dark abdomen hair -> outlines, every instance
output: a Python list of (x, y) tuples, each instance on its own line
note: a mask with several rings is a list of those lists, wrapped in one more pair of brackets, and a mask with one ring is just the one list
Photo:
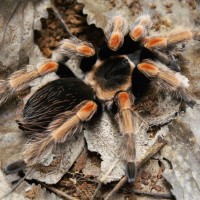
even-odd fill
[(47, 84), (41, 88), (29, 99), (24, 108), (23, 117), (22, 121), (18, 121), (19, 128), (23, 130), (27, 135), (31, 134), (43, 132), (56, 115), (62, 112), (67, 111), (72, 109), (81, 102), (85, 100), (94, 100), (95, 96), (92, 89), (79, 79), (75, 78), (64, 78), (57, 80), (53, 81)]

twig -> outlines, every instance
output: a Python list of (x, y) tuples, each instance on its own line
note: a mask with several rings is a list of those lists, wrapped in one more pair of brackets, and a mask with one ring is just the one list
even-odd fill
[(101, 188), (103, 183), (101, 182), (100, 181), (96, 189), (95, 190), (95, 191), (92, 196), (91, 199), (91, 200), (95, 200), (94, 199)]
[(93, 200), (98, 192), (101, 188), (102, 187), (102, 183), (103, 183), (114, 168), (119, 161), (119, 160), (117, 157), (115, 160), (111, 165), (107, 171), (101, 178), (99, 183), (94, 193), (91, 198), (91, 200)]
[(0, 200), (2, 200), (16, 190), (19, 186), (26, 178), (27, 176), (31, 174), (31, 172), (35, 169), (33, 168), (29, 170), (26, 174), (13, 188), (6, 194), (2, 197), (1, 196)]
[(173, 197), (173, 195), (169, 193), (170, 194), (164, 194), (156, 193), (148, 192), (140, 191), (132, 189), (133, 190), (130, 190), (128, 191), (134, 193), (132, 194), (140, 195), (144, 195), (157, 198), (158, 199), (162, 198), (163, 200), (163, 198), (166, 199), (172, 199)]
[(74, 200), (78, 200), (78, 199), (69, 195), (68, 195), (65, 193), (59, 190), (52, 186), (47, 185), (42, 183), (42, 187), (43, 186), (55, 193), (60, 196), (64, 197), (65, 199)]
[[(158, 138), (152, 147), (150, 147), (147, 151), (146, 155), (137, 162), (137, 167), (138, 169), (147, 161), (161, 149), (166, 143), (167, 142), (160, 137), (158, 137)], [(126, 176), (124, 176), (111, 191), (106, 197), (105, 200), (107, 200), (116, 192), (124, 185), (127, 181), (128, 180)]]
[(51, 7), (54, 13), (56, 18), (59, 19), (63, 26), (65, 30), (70, 36), (70, 37), (74, 37), (67, 26), (65, 22), (61, 16), (58, 10), (53, 4), (53, 1), (52, 3), (52, 7)]

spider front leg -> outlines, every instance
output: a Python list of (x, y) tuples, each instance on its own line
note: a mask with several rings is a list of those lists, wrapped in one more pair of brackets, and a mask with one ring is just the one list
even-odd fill
[(189, 29), (183, 29), (181, 30), (175, 31), (165, 36), (157, 36), (147, 37), (143, 39), (143, 43), (144, 47), (148, 48), (149, 49), (160, 49), (169, 47), (178, 43), (185, 42), (194, 39), (196, 39), (195, 35), (193, 31)]
[(146, 59), (148, 60), (145, 60), (141, 63), (137, 65), (138, 70), (148, 77), (157, 83), (161, 89), (165, 90), (170, 92), (185, 102), (190, 106), (192, 107), (196, 104), (195, 99), (192, 95), (188, 88), (189, 87), (188, 80), (186, 77), (169, 69), (164, 65), (158, 62), (156, 62)]
[(129, 36), (130, 34), (130, 36), (133, 41), (137, 41), (141, 40), (148, 34), (148, 30), (151, 26), (152, 24), (151, 20), (151, 16), (148, 14), (144, 14), (140, 16), (139, 16), (136, 20), (134, 24), (131, 26)]
[(26, 88), (28, 83), (37, 78), (53, 72), (56, 72), (58, 68), (58, 63), (51, 61), (47, 61), (40, 63), (36, 66), (35, 70), (29, 71), (26, 69), (22, 69), (12, 74), (11, 75), (7, 80), (3, 81), (0, 82), (0, 105), (1, 105), (6, 102), (11, 95), (18, 91), (22, 90)]
[(23, 117), (18, 123), (19, 124), (19, 128), (23, 130), (25, 135), (29, 138), (29, 142), (25, 146), (24, 150), (22, 154), (22, 160), (11, 164), (5, 169), (6, 174), (11, 173), (21, 170), (24, 166), (33, 166), (38, 164), (42, 162), (48, 155), (52, 150), (54, 146), (64, 142), (70, 140), (73, 135), (82, 132), (83, 124), (91, 119), (100, 107), (96, 105), (99, 103), (95, 99), (92, 89), (81, 81), (76, 78), (66, 78), (64, 79), (59, 79), (51, 82), (41, 88), (29, 99), (24, 108)]
[(172, 33), (164, 37), (162, 36), (147, 37), (149, 28), (152, 26), (151, 17), (149, 14), (143, 14), (136, 19), (135, 23), (131, 26), (129, 36), (130, 34), (131, 39), (136, 42), (139, 41), (141, 42), (141, 51), (140, 60), (147, 59), (155, 59), (160, 61), (166, 65), (171, 69), (178, 71), (180, 70), (180, 67), (178, 63), (173, 54), (169, 54), (169, 55), (163, 52), (159, 51), (160, 48), (165, 48), (177, 43), (185, 41), (190, 40), (194, 37), (194, 38), (198, 38), (189, 30), (187, 30), (177, 31)]
[(116, 12), (111, 12), (108, 16), (106, 20), (106, 25), (105, 32), (106, 38), (108, 42), (108, 46), (111, 50), (116, 51), (123, 45), (124, 41), (124, 37), (128, 32), (128, 24), (127, 22), (122, 15)]
[(116, 119), (119, 125), (120, 131), (123, 137), (122, 145), (121, 150), (122, 154), (122, 158), (126, 163), (126, 174), (130, 183), (134, 181), (136, 177), (137, 171), (135, 160), (136, 155), (135, 144), (135, 136), (137, 128), (136, 118), (132, 117), (134, 116), (132, 108), (133, 103), (132, 103), (134, 98), (133, 95), (132, 95), (127, 92), (120, 92), (116, 94), (115, 99), (118, 109), (118, 111), (116, 115)]
[(75, 37), (73, 37), (69, 39), (64, 39), (61, 43), (59, 50), (61, 53), (69, 58), (74, 57), (81, 57), (80, 68), (83, 72), (87, 72), (90, 71), (92, 67), (96, 62), (97, 58), (97, 54), (92, 44), (86, 41), (82, 41)]

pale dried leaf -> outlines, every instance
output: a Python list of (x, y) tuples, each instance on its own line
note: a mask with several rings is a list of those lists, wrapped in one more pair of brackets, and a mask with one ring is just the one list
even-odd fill
[(173, 188), (172, 192), (177, 199), (189, 200), (190, 199), (197, 199), (200, 195), (200, 176), (199, 172), (200, 166), (200, 133), (199, 131), (200, 127), (199, 123), (200, 117), (200, 109), (195, 109), (187, 108), (186, 113), (181, 115), (167, 127), (163, 128), (160, 132), (166, 135), (167, 133), (168, 145), (163, 148), (161, 156), (167, 158), (171, 163), (172, 169), (167, 168), (164, 173), (164, 177), (170, 182)]
[(71, 140), (66, 142), (63, 144), (59, 144), (59, 147), (54, 149), (53, 153), (52, 154), (48, 156), (48, 160), (44, 163), (44, 165), (37, 169), (34, 169), (32, 173), (26, 178), (30, 179), (34, 179), (38, 180), (47, 184), (56, 184), (69, 169), (73, 164), (82, 151), (85, 145), (83, 134), (80, 133), (80, 135), (74, 136)]
[[(101, 174), (96, 174), (99, 180), (103, 181), (105, 183), (118, 180), (125, 175), (124, 163), (120, 160), (120, 152), (124, 150), (121, 148), (122, 136), (120, 136), (119, 130), (115, 121), (106, 113), (104, 113), (101, 119), (94, 125), (88, 127), (84, 134), (88, 145), (88, 149), (93, 152), (96, 152), (101, 155), (102, 162), (101, 163)], [(151, 115), (147, 115), (140, 121), (139, 128), (136, 134), (136, 161), (143, 157), (150, 146), (152, 146), (156, 139), (156, 137), (150, 138), (148, 134), (147, 135), (147, 130), (150, 126), (160, 124), (165, 123), (174, 118), (175, 114), (178, 110), (177, 103), (168, 98), (163, 101), (157, 102), (160, 109), (156, 110), (156, 116), (152, 117)], [(171, 104), (171, 107), (166, 106)], [(112, 172), (108, 173), (109, 169)]]
[(54, 200), (58, 200), (62, 199), (60, 198), (53, 193), (51, 193), (44, 188), (41, 187), (41, 185), (36, 185), (34, 184), (30, 185), (26, 182), (24, 181), (20, 184), (21, 185), (14, 190), (15, 191), (10, 192), (15, 185), (11, 186), (9, 182), (14, 181), (18, 179), (17, 176), (15, 176), (11, 175), (7, 176), (1, 171), (0, 172), (0, 189), (1, 187), (0, 194), (0, 200), (3, 196), (3, 200), (23, 200), (27, 199), (44, 200), (49, 200), (49, 199)]
[(24, 1), (20, 0), (16, 1), (11, 0), (7, 1), (1, 1), (1, 5), (0, 12), (2, 16), (2, 21), (0, 21), (0, 26), (3, 30), (0, 34), (1, 49), (0, 56), (0, 61), (2, 70), (6, 70), (13, 71), (21, 67), (25, 64), (34, 64), (38, 63), (41, 58), (43, 57), (37, 45), (34, 44), (34, 29), (40, 29), (41, 24), (40, 21), (41, 17), (47, 17), (47, 13), (46, 8), (51, 6), (50, 1), (32, 1), (28, 0)]

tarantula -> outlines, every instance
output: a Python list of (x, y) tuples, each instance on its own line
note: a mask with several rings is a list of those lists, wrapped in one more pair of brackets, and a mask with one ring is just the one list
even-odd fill
[[(115, 114), (115, 119), (119, 126), (119, 130), (123, 138), (123, 143), (121, 147), (121, 158), (125, 163), (126, 174), (129, 182), (133, 182), (137, 173), (135, 158), (136, 151), (134, 141), (137, 125), (136, 115), (134, 113), (134, 100), (140, 98), (148, 89), (149, 83), (157, 83), (161, 89), (170, 93), (175, 97), (185, 102), (190, 106), (194, 106), (196, 102), (194, 97), (188, 89), (188, 79), (177, 72), (178, 66), (176, 59), (171, 59), (171, 54), (165, 50), (172, 51), (174, 46), (178, 43), (184, 42), (188, 40), (196, 39), (197, 33), (192, 30), (184, 29), (173, 32), (165, 36), (149, 36), (148, 31), (152, 24), (150, 15), (144, 14), (137, 18), (134, 24), (129, 26), (126, 20), (118, 13), (111, 13), (107, 19), (107, 26), (104, 32), (107, 40), (96, 50), (91, 43), (85, 41), (81, 41), (75, 37), (63, 40), (59, 48), (60, 52), (69, 58), (74, 56), (81, 57), (80, 68), (85, 75), (84, 81), (79, 79), (65, 66), (61, 62), (47, 61), (38, 65), (36, 69), (32, 71), (28, 71), (24, 69), (18, 71), (11, 75), (6, 81), (2, 81), (0, 87), (0, 104), (4, 103), (10, 95), (25, 88), (27, 83), (39, 77), (50, 73), (55, 72), (62, 77), (64, 72), (66, 77), (48, 83), (36, 91), (29, 99), (24, 107), (23, 114), (23, 118), (17, 121), (19, 128), (30, 138), (22, 154), (22, 160), (10, 164), (5, 170), (6, 173), (12, 173), (21, 170), (27, 166), (33, 166), (39, 163), (42, 158), (56, 145), (69, 140), (74, 134), (82, 131), (84, 123), (91, 121), (94, 117), (100, 113), (103, 107)], [(131, 58), (139, 52), (139, 56), (136, 61)]]

